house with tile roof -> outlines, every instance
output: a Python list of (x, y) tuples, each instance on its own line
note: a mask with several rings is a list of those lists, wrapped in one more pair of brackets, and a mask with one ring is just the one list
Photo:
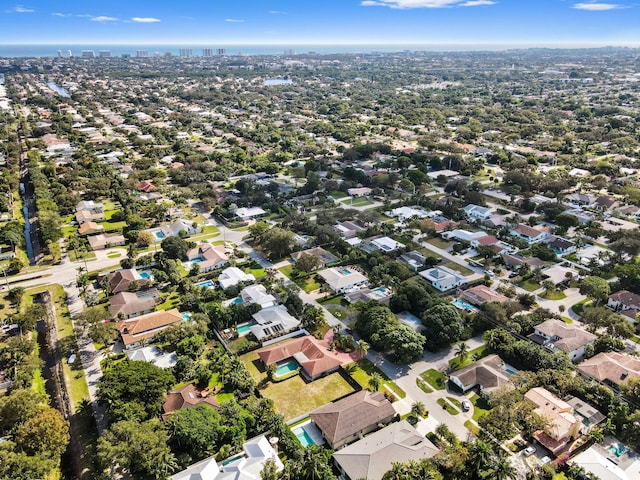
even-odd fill
[(509, 301), (509, 298), (484, 285), (478, 285), (461, 292), (461, 298), (476, 306), (480, 306), (486, 303), (493, 302), (505, 303)]
[(370, 434), (350, 445), (334, 452), (333, 459), (344, 480), (357, 480), (361, 479), (374, 480), (381, 480), (386, 472), (390, 470), (395, 462), (419, 461), (433, 457), (438, 453), (437, 447), (421, 434), (407, 421), (403, 420), (392, 424), (376, 432)]
[(92, 221), (88, 221), (81, 224), (78, 230), (79, 235), (85, 236), (86, 235), (95, 234), (103, 231), (104, 229), (103, 225), (97, 223)]
[(540, 242), (544, 240), (549, 236), (549, 232), (545, 230), (537, 229), (524, 224), (520, 224), (514, 228), (510, 231), (511, 235), (512, 235), (523, 240), (529, 244), (532, 244)]
[(466, 277), (453, 270), (443, 266), (439, 266), (419, 272), (419, 275), (426, 279), (432, 286), (441, 291), (444, 292), (463, 285), (467, 283)]
[(116, 322), (116, 328), (124, 345), (125, 349), (134, 348), (141, 345), (144, 341), (151, 340), (162, 331), (183, 321), (183, 317), (176, 308), (170, 310), (154, 312), (127, 320)]
[(597, 336), (572, 324), (568, 324), (560, 320), (554, 319), (549, 319), (535, 327), (534, 333), (528, 336), (531, 340), (545, 347), (552, 352), (556, 352), (561, 351), (567, 353), (570, 359), (575, 362), (584, 358), (586, 345), (593, 345)]
[(363, 436), (378, 429), (380, 424), (390, 423), (397, 415), (392, 405), (382, 392), (371, 392), (367, 390), (362, 390), (335, 402), (323, 406), (311, 412), (310, 417), (322, 434), (323, 438), (331, 448), (336, 450), (357, 440)]
[(229, 261), (228, 257), (223, 247), (214, 246), (205, 242), (192, 249), (187, 251), (187, 260), (198, 266), (200, 272), (206, 272), (218, 269), (228, 265)]
[(330, 264), (338, 262), (338, 258), (334, 255), (321, 247), (316, 247), (296, 252), (295, 252), (290, 255), (294, 262), (297, 262), (302, 256), (306, 255), (310, 255), (318, 258), (320, 262), (319, 268), (324, 268)]
[(221, 288), (224, 289), (234, 286), (242, 282), (251, 282), (255, 281), (255, 276), (252, 274), (247, 274), (239, 268), (235, 267), (228, 267), (221, 272), (218, 278), (218, 282)]
[(502, 386), (509, 384), (510, 375), (505, 370), (505, 365), (501, 358), (497, 355), (493, 354), (479, 360), (468, 366), (454, 372), (449, 377), (449, 381), (464, 392), (466, 392), (472, 388), (478, 386), (481, 391), (489, 392)]
[(126, 243), (125, 239), (123, 235), (113, 235), (99, 234), (97, 235), (88, 236), (87, 240), (93, 252), (94, 251), (101, 250), (112, 247), (117, 246), (122, 246)]
[(577, 368), (584, 374), (618, 389), (627, 379), (640, 377), (640, 358), (619, 352), (601, 352), (579, 364)]
[(300, 321), (289, 314), (287, 308), (282, 305), (274, 305), (264, 308), (255, 314), (251, 315), (257, 324), (250, 327), (250, 332), (258, 341), (262, 342), (285, 335), (298, 329), (300, 325)]
[(201, 405), (205, 404), (215, 408), (219, 408), (219, 404), (213, 394), (208, 394), (207, 391), (198, 389), (194, 384), (189, 384), (173, 390), (168, 393), (165, 401), (162, 406), (162, 417), (165, 422), (169, 415), (174, 413), (182, 409), (192, 408)]
[(128, 291), (132, 282), (137, 282), (139, 287), (144, 287), (149, 281), (149, 279), (141, 277), (137, 270), (133, 269), (123, 269), (112, 273), (108, 276), (109, 290), (113, 295), (120, 292)]
[(620, 290), (608, 296), (607, 306), (613, 310), (623, 315), (632, 322), (636, 324), (636, 317), (640, 310), (640, 295), (635, 294), (626, 290)]
[(307, 380), (311, 381), (334, 372), (338, 370), (341, 364), (341, 361), (330, 355), (328, 351), (317, 344), (311, 336), (304, 336), (274, 346), (265, 350), (259, 351), (259, 356), (264, 365), (267, 366), (280, 363), (286, 360), (293, 359), (297, 361), (301, 368), (300, 372)]

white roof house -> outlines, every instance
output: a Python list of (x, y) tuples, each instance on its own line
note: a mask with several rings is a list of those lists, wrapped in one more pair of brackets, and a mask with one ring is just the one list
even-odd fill
[(251, 285), (244, 288), (240, 293), (242, 300), (242, 304), (249, 304), (254, 303), (259, 305), (263, 308), (271, 307), (276, 304), (276, 298), (272, 295), (267, 293), (266, 288), (262, 285), (256, 284), (258, 285)]
[(332, 267), (318, 272), (318, 273), (335, 293), (345, 293), (359, 286), (368, 285), (368, 281), (367, 277), (353, 267)]
[(153, 345), (133, 350), (127, 350), (126, 354), (129, 360), (134, 361), (143, 361), (155, 364), (157, 366), (163, 369), (171, 368), (177, 364), (177, 354), (174, 352), (164, 352), (158, 346)]
[(384, 252), (392, 252), (397, 250), (405, 248), (405, 245), (392, 239), (388, 237), (384, 236), (379, 238), (373, 239), (370, 243), (378, 249)]
[(583, 468), (588, 472), (593, 474), (601, 480), (632, 480), (640, 478), (640, 460), (635, 459), (625, 459), (625, 461), (620, 461), (621, 459), (613, 457), (614, 462), (610, 452), (598, 444), (595, 444), (588, 449), (580, 453), (571, 459), (571, 463), (575, 464)]
[(218, 282), (222, 289), (226, 289), (232, 286), (234, 286), (241, 282), (251, 282), (255, 281), (255, 276), (252, 274), (247, 274), (240, 269), (236, 267), (228, 267), (222, 271), (218, 278)]
[(487, 235), (487, 233), (483, 231), (475, 232), (470, 232), (465, 230), (459, 229), (455, 229), (457, 230), (446, 231), (441, 234), (443, 238), (450, 240), (453, 239), (453, 240), (469, 242), (469, 243), (474, 240)]
[(491, 208), (481, 206), (473, 204), (469, 204), (463, 209), (468, 219), (473, 220), (488, 220), (492, 215)]
[(266, 339), (283, 335), (298, 328), (300, 324), (299, 320), (289, 314), (286, 308), (282, 305), (276, 305), (264, 309), (252, 315), (257, 324), (250, 328), (251, 333), (260, 341)]
[(275, 463), (277, 471), (281, 471), (284, 467), (276, 452), (264, 435), (262, 435), (246, 442), (243, 446), (243, 455), (232, 457), (218, 465), (214, 457), (210, 457), (190, 466), (184, 470), (171, 476), (169, 480), (257, 480), (261, 478), (260, 474), (267, 460), (272, 459)]
[(249, 208), (243, 207), (236, 209), (235, 215), (243, 220), (247, 220), (255, 218), (261, 216), (265, 215), (266, 213), (262, 208), (258, 207), (251, 207)]
[(419, 208), (403, 206), (393, 209), (392, 211), (387, 213), (388, 216), (393, 217), (397, 217), (401, 221), (405, 221), (409, 219), (416, 218), (422, 219), (428, 216), (427, 212)]
[(443, 292), (460, 286), (466, 283), (466, 277), (455, 271), (443, 266), (438, 266), (418, 273), (419, 275), (426, 279), (435, 288)]

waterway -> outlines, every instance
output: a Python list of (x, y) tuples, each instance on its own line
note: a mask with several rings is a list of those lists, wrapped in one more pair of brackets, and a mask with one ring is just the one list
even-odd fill
[(53, 82), (47, 82), (47, 86), (54, 91), (59, 95), (64, 98), (71, 98), (71, 94), (65, 89), (64, 88), (59, 86)]

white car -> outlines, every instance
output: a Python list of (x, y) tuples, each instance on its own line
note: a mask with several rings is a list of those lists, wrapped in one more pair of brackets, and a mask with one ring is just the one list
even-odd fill
[(538, 463), (538, 467), (541, 467), (550, 463), (551, 461), (551, 460), (549, 456), (544, 456)]
[(525, 456), (529, 456), (536, 452), (536, 447), (532, 445), (530, 445), (524, 450), (524, 454)]
[(471, 408), (471, 402), (468, 400), (463, 400), (461, 404), (463, 413), (464, 412), (468, 412)]

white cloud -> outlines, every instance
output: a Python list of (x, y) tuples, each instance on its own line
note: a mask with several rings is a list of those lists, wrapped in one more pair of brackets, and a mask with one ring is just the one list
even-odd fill
[(382, 6), (397, 9), (426, 8), (444, 8), (458, 6), (463, 6), (468, 7), (477, 6), (492, 5), (498, 2), (490, 0), (406, 0), (362, 0), (360, 6)]
[(285, 15), (288, 13), (284, 11), (273, 10), (272, 9), (269, 13), (273, 15)]
[(231, 23), (243, 23), (246, 21), (242, 19), (236, 19), (228, 18), (224, 20), (226, 21), (224, 22)]
[(572, 6), (572, 8), (576, 9), (592, 11), (604, 11), (622, 8), (624, 8), (623, 5), (607, 3), (589, 2), (591, 3), (577, 3)]
[(108, 22), (117, 21), (118, 19), (113, 17), (105, 16), (97, 16), (91, 18), (91, 21), (98, 22)]
[(76, 14), (64, 13), (60, 13), (56, 12), (58, 13), (52, 13), (52, 16), (63, 17), (71, 17), (86, 18), (90, 18), (94, 17), (94, 15), (86, 14)]
[(142, 23), (156, 23), (161, 21), (161, 20), (156, 18), (150, 17), (134, 17), (131, 19), (133, 22)]
[(31, 13), (35, 12), (35, 10), (30, 8), (25, 7), (22, 5), (16, 5), (15, 7), (11, 9), (6, 11), (8, 13)]

